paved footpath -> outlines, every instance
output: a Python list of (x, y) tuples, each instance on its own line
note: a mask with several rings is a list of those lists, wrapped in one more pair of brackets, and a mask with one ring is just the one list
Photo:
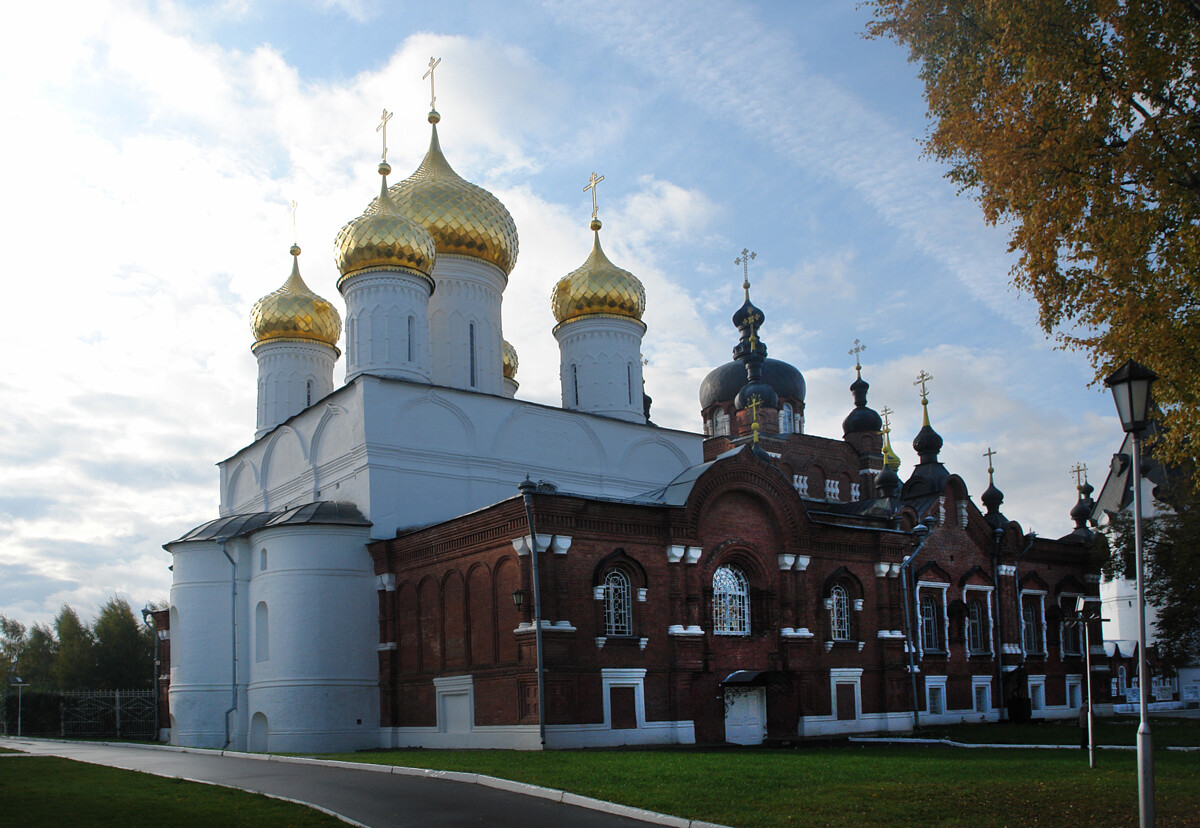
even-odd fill
[[(700, 828), (704, 824), (539, 788), (468, 774), (422, 772), (346, 763), (298, 761), (252, 754), (222, 755), (218, 752), (187, 752), (152, 747), (9, 738), (0, 740), (0, 745), (33, 754), (58, 756), (90, 763), (222, 785), (306, 803), (368, 828), (481, 825), (520, 828), (619, 828), (653, 824)], [(1, 761), (22, 761), (18, 756)], [(587, 803), (588, 808), (571, 802)]]

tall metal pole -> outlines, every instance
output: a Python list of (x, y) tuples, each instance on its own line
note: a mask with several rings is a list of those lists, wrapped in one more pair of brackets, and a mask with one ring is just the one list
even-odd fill
[(1134, 520), (1138, 606), (1139, 690), (1139, 710), (1140, 720), (1137, 736), (1138, 785), (1139, 799), (1139, 828), (1152, 828), (1155, 823), (1154, 803), (1153, 748), (1148, 710), (1150, 683), (1147, 654), (1145, 578), (1143, 546), (1142, 515), (1141, 456), (1140, 436), (1135, 430), (1132, 434), (1132, 470), (1134, 505)]
[(541, 747), (545, 750), (546, 738), (546, 728), (543, 649), (538, 558), (539, 552), (532, 508), (532, 495), (537, 486), (528, 477), (518, 487), (523, 497), (530, 538), (531, 567), (534, 610), (536, 667), (538, 694), (539, 735)]
[(1091, 682), (1092, 678), (1090, 654), (1090, 636), (1088, 619), (1081, 617), (1081, 623), (1083, 627), (1083, 635), (1085, 651), (1085, 664), (1086, 676), (1085, 683), (1088, 714), (1087, 724), (1089, 749), (1089, 768), (1095, 769), (1096, 763), (1094, 728), (1094, 707), (1092, 703), (1092, 691)]

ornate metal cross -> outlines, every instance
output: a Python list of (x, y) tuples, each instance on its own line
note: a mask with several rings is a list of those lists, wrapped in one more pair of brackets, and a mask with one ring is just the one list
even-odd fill
[(735, 259), (735, 264), (742, 265), (744, 274), (744, 282), (743, 286), (746, 291), (749, 291), (748, 270), (748, 263), (756, 258), (756, 253), (748, 250), (748, 248), (743, 248), (740, 256)]
[(927, 401), (928, 395), (926, 385), (927, 382), (933, 379), (933, 376), (922, 369), (918, 375), (917, 379), (913, 383), (914, 386), (920, 385), (921, 389), (921, 398), (923, 403)]
[(997, 452), (996, 452), (989, 446), (986, 452), (982, 455), (988, 459), (989, 465), (988, 469), (989, 477), (994, 472), (993, 463), (993, 459)]
[(1085, 463), (1078, 463), (1070, 469), (1070, 473), (1076, 476), (1077, 486), (1080, 487), (1087, 481), (1086, 473), (1089, 469)]
[(294, 239), (298, 241), (297, 221), (296, 218), (298, 203), (294, 199), (290, 203), (290, 208), (293, 227), (293, 233)]
[(434, 71), (441, 62), (441, 58), (436, 58), (431, 57), (428, 65), (429, 67), (427, 71), (421, 79), (429, 78), (431, 85), (431, 101), (430, 106), (431, 110), (435, 109), (436, 98), (434, 76)]
[(751, 396), (746, 406), (751, 412), (753, 422), (757, 425), (758, 419), (758, 410), (762, 403), (762, 398), (756, 394)]
[(583, 189), (585, 192), (591, 190), (593, 208), (591, 217), (594, 221), (597, 218), (598, 210), (596, 186), (599, 182), (603, 181), (605, 177), (602, 175), (598, 176), (593, 170), (589, 179), (588, 183)]
[(854, 342), (854, 346), (847, 353), (855, 357), (856, 365), (856, 370), (861, 378), (861, 365), (859, 355), (867, 349), (867, 346), (861, 344), (860, 340), (856, 338)]
[(381, 161), (386, 162), (387, 151), (386, 130), (387, 124), (392, 118), (394, 113), (390, 113), (384, 108), (381, 115), (381, 120), (375, 131), (382, 133), (382, 150)]
[(894, 413), (894, 411), (885, 405), (880, 412), (883, 420), (883, 428), (882, 433), (886, 434), (890, 434), (890, 415)]

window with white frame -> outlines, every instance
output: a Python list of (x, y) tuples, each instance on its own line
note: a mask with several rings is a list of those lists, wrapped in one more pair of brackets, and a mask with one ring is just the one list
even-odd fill
[(1063, 655), (1073, 655), (1077, 656), (1082, 654), (1082, 644), (1083, 632), (1080, 617), (1074, 608), (1076, 595), (1065, 595), (1060, 599), (1063, 611), (1063, 616), (1060, 626), (1060, 638)]
[(631, 589), (629, 577), (625, 572), (619, 569), (612, 569), (604, 576), (605, 636), (627, 636), (633, 634)]
[(714, 634), (725, 635), (750, 635), (750, 616), (749, 585), (744, 573), (734, 566), (724, 565), (716, 569), (713, 578), (713, 622)]
[(713, 425), (712, 430), (713, 436), (727, 436), (730, 432), (730, 420), (728, 414), (722, 410), (716, 410), (713, 415)]
[(943, 715), (946, 711), (946, 676), (926, 676), (926, 693), (927, 711), (929, 715)]
[(982, 714), (986, 714), (990, 712), (991, 705), (990, 698), (991, 695), (989, 683), (975, 682), (973, 685), (973, 692), (974, 712)]
[(1026, 653), (1041, 655), (1045, 654), (1045, 642), (1043, 616), (1043, 595), (1039, 593), (1022, 593), (1022, 641)]
[(936, 599), (932, 596), (926, 595), (921, 598), (920, 605), (921, 641), (923, 650), (930, 651), (936, 651), (941, 649), (940, 625), (940, 613)]
[(778, 425), (780, 434), (791, 434), (794, 430), (794, 411), (790, 403), (784, 403), (779, 411), (778, 420)]
[(1045, 707), (1045, 676), (1030, 677), (1028, 684), (1029, 697), (1032, 711), (1042, 711)]
[(830, 596), (831, 602), (830, 610), (832, 639), (844, 641), (851, 639), (850, 612), (849, 614), (850, 603), (847, 591), (841, 584), (833, 586)]
[(985, 653), (990, 650), (987, 626), (988, 616), (982, 597), (970, 597), (967, 603), (967, 639), (969, 650), (972, 654)]

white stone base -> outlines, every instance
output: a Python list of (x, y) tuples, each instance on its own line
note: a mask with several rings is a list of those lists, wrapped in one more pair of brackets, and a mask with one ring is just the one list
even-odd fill
[[(500, 749), (541, 750), (538, 725), (476, 726), (468, 733), (441, 732), (435, 727), (381, 728), (379, 746), (385, 749), (418, 747), (438, 749)], [(554, 749), (630, 745), (669, 744), (695, 744), (693, 721), (675, 721), (649, 722), (637, 728), (613, 730), (602, 724), (553, 725), (546, 727), (546, 747)]]

